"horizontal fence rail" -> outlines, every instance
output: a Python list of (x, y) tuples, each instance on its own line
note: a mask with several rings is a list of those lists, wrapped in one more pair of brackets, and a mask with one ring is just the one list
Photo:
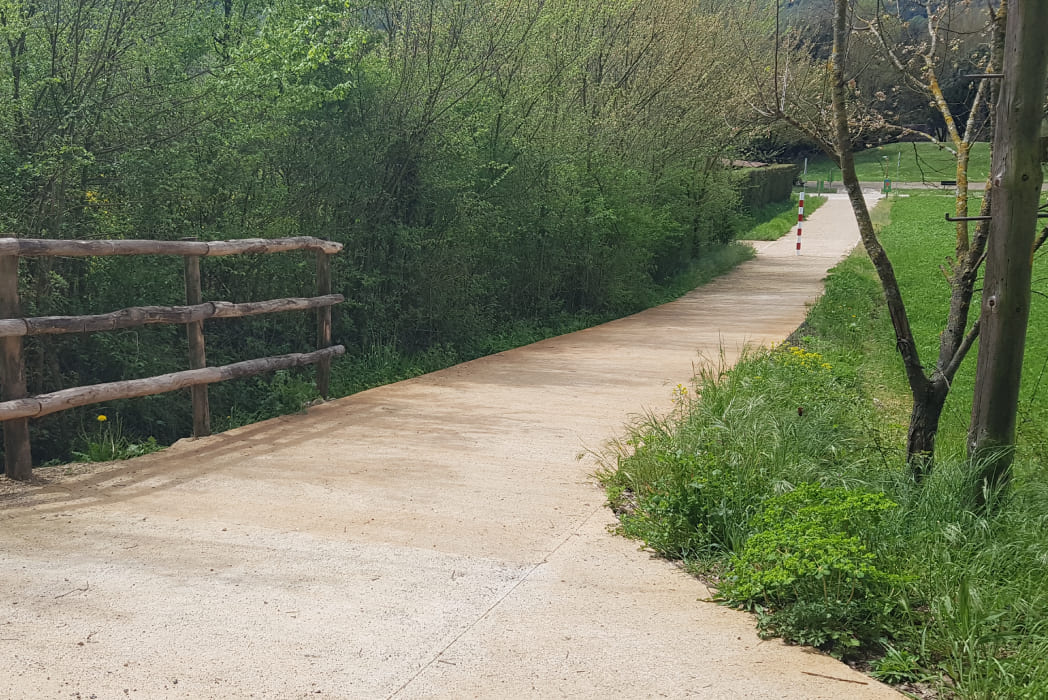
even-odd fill
[[(343, 296), (331, 293), (330, 255), (340, 252), (343, 244), (310, 237), (221, 241), (94, 240), (85, 241), (23, 239), (0, 238), (0, 418), (3, 423), (5, 471), (9, 478), (25, 480), (32, 476), (28, 420), (72, 408), (119, 399), (135, 398), (189, 388), (193, 396), (193, 436), (210, 435), (210, 413), (206, 385), (294, 367), (316, 364), (318, 393), (328, 396), (331, 360), (345, 353), (344, 346), (331, 344), (331, 307), (345, 300)], [(78, 257), (121, 255), (181, 255), (185, 262), (186, 305), (132, 307), (104, 314), (21, 318), (18, 294), (18, 262), (21, 257)], [(185, 324), (189, 342), (189, 370), (157, 376), (70, 388), (35, 396), (27, 395), (23, 354), (23, 337), (116, 330), (153, 324)], [(238, 303), (202, 300), (200, 261), (201, 257), (273, 253), (310, 250), (316, 254), (316, 296)], [(219, 318), (236, 318), (272, 313), (311, 310), (317, 313), (317, 351), (248, 360), (218, 367), (207, 367), (202, 321)]]
[(208, 242), (193, 241), (127, 240), (72, 240), (22, 239), (9, 237), (0, 239), (0, 255), (11, 255), (25, 257), (75, 257), (141, 255), (170, 255), (211, 257), (253, 253), (258, 254), (305, 250), (334, 254), (342, 250), (343, 244), (310, 237), (295, 237), (279, 239), (244, 239)]
[(309, 310), (341, 303), (345, 299), (342, 295), (334, 294), (320, 297), (304, 298), (289, 298), (247, 303), (207, 302), (192, 306), (151, 307), (133, 307), (106, 314), (87, 316), (59, 316), (12, 319), (0, 319), (0, 337), (32, 336), (117, 330), (153, 324), (182, 324), (214, 318), (237, 318), (271, 313)]
[(309, 353), (297, 353), (240, 362), (223, 366), (181, 371), (153, 377), (78, 387), (16, 400), (0, 402), (0, 420), (9, 420), (19, 418), (36, 418), (72, 408), (119, 399), (136, 398), (260, 374), (266, 372), (292, 368), (312, 364), (344, 354), (345, 347), (339, 345)]

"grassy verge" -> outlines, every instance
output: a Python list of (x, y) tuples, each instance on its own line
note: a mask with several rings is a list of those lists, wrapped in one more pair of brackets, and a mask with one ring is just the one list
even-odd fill
[[(794, 194), (790, 201), (770, 204), (763, 207), (752, 215), (752, 223), (748, 223), (748, 229), (737, 237), (741, 240), (748, 240), (771, 241), (776, 240), (790, 231), (797, 223), (798, 194)], [(826, 202), (826, 197), (808, 194), (805, 201), (805, 212), (807, 217), (813, 213)]]
[[(828, 277), (826, 293), (792, 342), (775, 349), (753, 351), (731, 370), (709, 367), (697, 376), (695, 390), (677, 387), (675, 414), (640, 425), (602, 475), (624, 534), (644, 540), (654, 551), (680, 560), (712, 582), (724, 603), (754, 611), (760, 633), (816, 646), (859, 665), (885, 681), (951, 698), (1048, 698), (1048, 472), (1044, 452), (1048, 388), (1038, 381), (1048, 347), (1048, 302), (1035, 299), (1023, 394), (1020, 457), (1010, 498), (994, 513), (976, 514), (967, 495), (970, 466), (961, 458), (975, 362), (967, 362), (956, 382), (940, 436), (940, 457), (936, 471), (920, 488), (905, 476), (902, 448), (909, 403), (878, 285), (868, 260), (856, 254), (840, 264)], [(883, 237), (898, 270), (924, 356), (928, 358), (945, 311), (944, 279), (934, 272), (950, 246), (950, 232), (935, 233), (950, 198), (928, 195), (897, 199)], [(1048, 293), (1048, 282), (1042, 273), (1036, 284)]]
[[(409, 378), (448, 367), (458, 363), (533, 343), (548, 338), (588, 328), (617, 318), (619, 314), (564, 314), (559, 317), (540, 322), (518, 321), (497, 334), (477, 339), (462, 347), (438, 346), (421, 353), (405, 354), (389, 347), (379, 347), (341, 362), (333, 374), (332, 390), (334, 395), (343, 396), (377, 386)], [(685, 270), (662, 285), (651, 290), (644, 306), (651, 307), (669, 302), (727, 272), (755, 254), (750, 246), (733, 243), (709, 251)]]
[[(471, 340), (460, 345), (437, 345), (420, 352), (405, 352), (393, 346), (378, 346), (347, 354), (332, 366), (331, 396), (337, 398), (442, 369), (473, 359), (597, 325), (615, 319), (619, 314), (565, 314), (558, 317), (537, 321), (519, 321), (508, 325), (499, 333)], [(270, 382), (265, 401), (260, 405), (228, 407), (213, 417), (214, 431), (222, 431), (301, 410), (303, 406), (319, 398), (312, 382), (312, 370), (305, 369), (278, 373), (271, 381), (264, 378), (255, 381)], [(639, 310), (669, 302), (725, 273), (754, 256), (754, 250), (748, 245), (733, 243), (711, 249), (680, 273), (660, 285), (650, 289)], [(779, 212), (768, 208), (757, 215), (766, 219), (773, 219)], [(789, 209), (795, 220), (796, 202), (777, 205)]]

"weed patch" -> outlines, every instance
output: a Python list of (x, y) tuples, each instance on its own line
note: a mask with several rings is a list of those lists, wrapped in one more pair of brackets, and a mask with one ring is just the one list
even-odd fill
[(724, 579), (718, 596), (729, 604), (756, 612), (761, 634), (821, 648), (839, 657), (874, 647), (892, 635), (899, 588), (908, 578), (885, 570), (869, 536), (885, 512), (898, 507), (883, 494), (803, 483), (792, 491), (768, 499), (752, 523), (754, 531), (731, 561), (731, 575)]
[(124, 460), (156, 452), (164, 448), (152, 436), (141, 441), (125, 433), (122, 421), (118, 416), (111, 417), (104, 412), (98, 412), (95, 418), (96, 426), (90, 430), (82, 430), (77, 441), (76, 449), (71, 452), (76, 462), (102, 462)]

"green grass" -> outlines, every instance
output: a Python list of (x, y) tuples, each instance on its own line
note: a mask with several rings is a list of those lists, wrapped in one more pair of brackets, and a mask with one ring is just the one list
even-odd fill
[[(794, 194), (789, 201), (770, 204), (763, 207), (753, 214), (752, 223), (748, 225), (748, 229), (739, 234), (738, 240), (774, 241), (787, 233), (797, 224), (798, 194)], [(805, 212), (808, 217), (826, 202), (826, 197), (808, 194), (805, 201)]]
[[(933, 183), (956, 179), (955, 157), (944, 145), (928, 142), (885, 144), (855, 153), (856, 167), (859, 180), (866, 182), (881, 182), (887, 173), (893, 182), (910, 183), (928, 182)], [(973, 183), (985, 182), (989, 171), (989, 143), (975, 143), (972, 148), (969, 166), (969, 180)], [(821, 156), (809, 160), (808, 181), (824, 180), (841, 183), (840, 170), (827, 157)]]
[[(1048, 459), (1044, 427), (1048, 421), (1048, 377), (1039, 377), (1048, 360), (1048, 298), (1034, 298), (1021, 405), (1019, 453), (1012, 492), (992, 513), (977, 514), (970, 495), (971, 466), (962, 459), (972, 387), (973, 358), (959, 371), (943, 420), (936, 471), (919, 487), (906, 476), (903, 448), (909, 403), (889, 321), (872, 267), (863, 255), (854, 254), (829, 274), (826, 292), (791, 343), (777, 349), (753, 351), (732, 370), (709, 366), (698, 375), (695, 390), (676, 389), (674, 415), (646, 420), (608, 459), (602, 478), (625, 533), (710, 579), (725, 603), (754, 611), (760, 633), (816, 646), (866, 664), (873, 674), (892, 683), (922, 683), (947, 698), (1048, 698)], [(952, 232), (939, 223), (952, 198), (931, 193), (891, 200), (875, 212), (900, 279), (923, 357), (930, 359), (946, 310), (946, 283), (937, 267), (951, 249)], [(1048, 273), (1035, 273), (1037, 291), (1048, 294)]]
[[(938, 267), (953, 253), (954, 233), (952, 225), (943, 221), (943, 214), (953, 209), (953, 196), (928, 193), (915, 193), (895, 200), (892, 210), (892, 224), (883, 233), (884, 244), (896, 267), (899, 283), (910, 310), (910, 319), (921, 356), (927, 364), (934, 362), (938, 349), (938, 337), (948, 313), (948, 284)], [(1024, 367), (1024, 380), (1020, 396), (1020, 422), (1018, 430), (1022, 455), (1048, 464), (1048, 372), (1048, 287), (1048, 249), (1038, 252)], [(942, 419), (938, 449), (945, 457), (958, 457), (962, 454), (969, 420), (977, 349), (973, 349), (955, 379)], [(973, 304), (976, 314), (981, 300), (977, 293)], [(969, 207), (974, 211), (979, 207), (979, 200), (974, 200)], [(904, 387), (899, 373), (898, 391)]]
[(711, 250), (690, 265), (687, 269), (667, 280), (650, 294), (646, 306), (651, 307), (672, 301), (700, 286), (729, 271), (741, 263), (754, 257), (755, 253), (752, 247), (738, 243), (731, 243)]

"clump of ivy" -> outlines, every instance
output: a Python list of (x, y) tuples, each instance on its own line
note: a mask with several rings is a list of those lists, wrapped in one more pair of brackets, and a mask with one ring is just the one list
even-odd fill
[(900, 591), (907, 577), (889, 571), (865, 537), (895, 505), (885, 494), (824, 487), (814, 483), (803, 483), (792, 491), (770, 498), (752, 521), (753, 534), (747, 539), (740, 552), (732, 557), (731, 574), (723, 579), (718, 595), (725, 603), (756, 612), (760, 635), (817, 647), (841, 658), (855, 655), (888, 641), (905, 607)]

